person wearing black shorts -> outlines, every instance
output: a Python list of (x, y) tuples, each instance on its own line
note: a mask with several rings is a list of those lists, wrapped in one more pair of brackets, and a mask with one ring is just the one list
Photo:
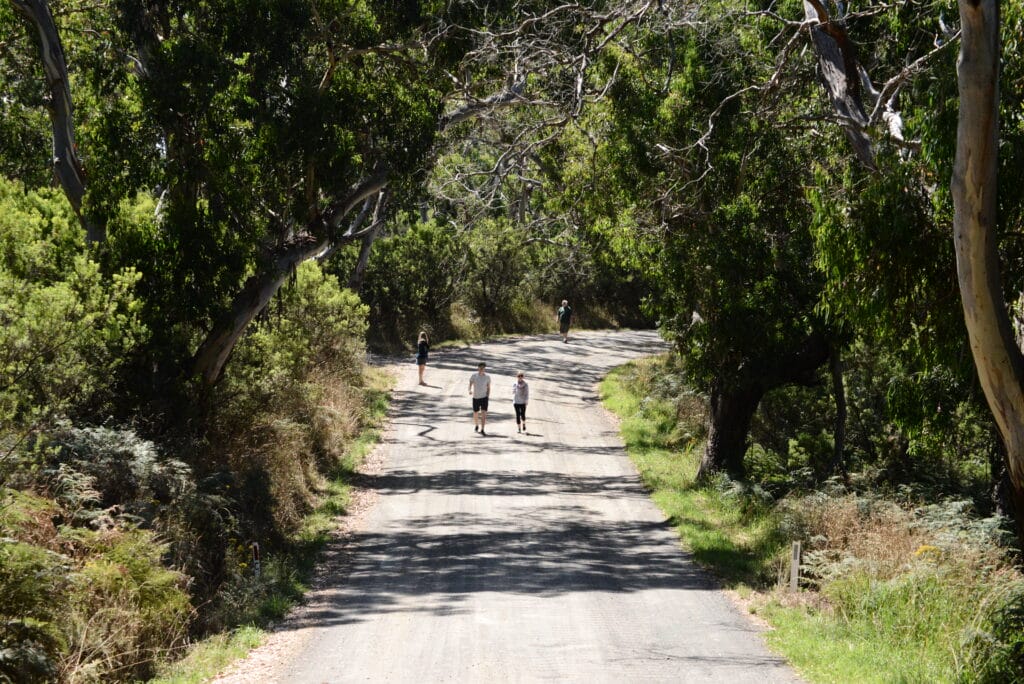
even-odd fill
[(474, 431), (479, 431), (482, 435), (486, 435), (485, 431), (488, 402), (491, 386), (491, 379), (485, 372), (486, 363), (480, 362), (478, 366), (478, 371), (469, 378), (469, 393), (472, 398), (474, 427)]

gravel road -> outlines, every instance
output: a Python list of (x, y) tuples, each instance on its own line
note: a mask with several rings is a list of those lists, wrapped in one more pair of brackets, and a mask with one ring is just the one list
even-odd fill
[[(389, 428), (376, 463), (362, 479), (371, 502), (333, 546), (309, 602), (290, 616), (263, 646), (218, 681), (303, 682), (389, 681), (394, 682), (796, 682), (794, 673), (765, 647), (757, 629), (680, 550), (676, 535), (647, 496), (621, 445), (614, 422), (599, 404), (595, 385), (611, 367), (665, 348), (654, 332), (582, 332), (565, 344), (555, 335), (514, 339), (431, 353), (424, 386), (418, 386), (412, 358), (398, 367)], [(473, 433), (467, 384), (479, 360), (485, 361), (493, 382), (487, 437)], [(530, 384), (529, 435), (517, 435), (510, 392), (518, 369)]]

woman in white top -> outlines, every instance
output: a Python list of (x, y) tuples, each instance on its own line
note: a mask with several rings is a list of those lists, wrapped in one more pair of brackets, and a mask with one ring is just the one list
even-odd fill
[(526, 409), (529, 398), (529, 385), (525, 382), (523, 370), (517, 373), (517, 380), (513, 387), (513, 402), (515, 411), (517, 426), (517, 432), (526, 433)]

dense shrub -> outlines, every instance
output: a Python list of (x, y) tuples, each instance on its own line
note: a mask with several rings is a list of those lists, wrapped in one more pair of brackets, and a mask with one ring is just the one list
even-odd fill
[(0, 179), (0, 316), (0, 425), (7, 427), (0, 440), (14, 438), (14, 425), (25, 427), (45, 425), (55, 417), (84, 410), (89, 404), (94, 412), (109, 396), (112, 375), (145, 334), (138, 317), (138, 304), (133, 291), (140, 275), (129, 268), (106, 278), (84, 252), (82, 232), (66, 200), (53, 190), (28, 192), (16, 183)]
[(311, 508), (324, 474), (336, 467), (340, 448), (360, 427), (361, 388), (367, 309), (354, 294), (341, 288), (335, 276), (323, 272), (315, 263), (306, 263), (297, 270), (293, 284), (282, 294), (269, 313), (239, 345), (224, 378), (210, 398), (210, 424), (204, 449), (203, 476), (220, 482), (213, 491), (236, 502), (239, 513), (246, 512), (240, 533), (246, 537), (277, 544), (296, 531), (303, 514)]
[(185, 576), (164, 566), (166, 547), (151, 531), (136, 529), (110, 517), (100, 529), (63, 524), (56, 528), (52, 520), (88, 519), (95, 524), (98, 518), (76, 515), (81, 509), (99, 504), (88, 475), (79, 475), (74, 499), (65, 492), (67, 508), (47, 499), (7, 489), (0, 490), (0, 631), (0, 676), (13, 681), (90, 681), (131, 680), (150, 675), (154, 661), (180, 645), (192, 614)]
[(784, 387), (765, 396), (752, 425), (747, 461), (750, 477), (777, 495), (814, 488), (830, 475), (845, 476), (847, 486), (866, 493), (880, 488), (922, 502), (954, 497), (969, 497), (978, 510), (990, 512), (991, 463), (1000, 459), (990, 417), (972, 388), (959, 385), (953, 375), (939, 367), (918, 371), (905, 367), (896, 355), (859, 343), (844, 355), (844, 380), (847, 408), (843, 457), (832, 473), (836, 403), (828, 370), (822, 369), (814, 387)]
[[(420, 329), (426, 329), (439, 338), (451, 333), (451, 308), (467, 285), (468, 246), (465, 234), (450, 225), (432, 221), (415, 223), (393, 235), (375, 241), (360, 295), (370, 310), (369, 338), (379, 345), (412, 344)], [(354, 250), (336, 267), (340, 273), (349, 273), (354, 266), (356, 254)]]

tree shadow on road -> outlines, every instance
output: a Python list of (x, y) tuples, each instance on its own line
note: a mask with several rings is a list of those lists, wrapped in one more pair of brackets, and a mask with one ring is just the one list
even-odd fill
[(353, 541), (356, 555), (346, 583), (327, 593), (290, 626), (297, 628), (357, 622), (388, 612), (428, 612), (447, 615), (459, 611), (459, 605), (475, 592), (505, 592), (537, 596), (550, 596), (574, 592), (631, 592), (658, 589), (714, 590), (714, 585), (667, 537), (673, 534), (665, 522), (614, 522), (587, 520), (585, 508), (552, 506), (540, 509), (523, 508), (511, 527), (507, 519), (485, 519), (464, 513), (451, 513), (414, 519), (412, 531), (355, 534)]

